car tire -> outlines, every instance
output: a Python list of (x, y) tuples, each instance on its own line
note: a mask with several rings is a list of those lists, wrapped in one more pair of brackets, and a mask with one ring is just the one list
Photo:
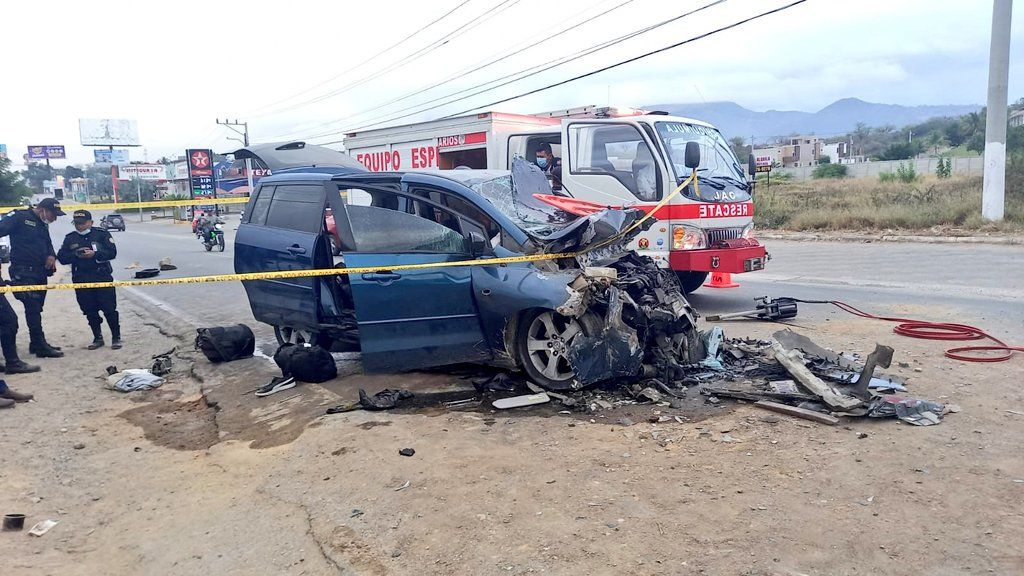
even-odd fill
[[(556, 391), (575, 390), (582, 387), (564, 353), (573, 339), (580, 334), (588, 336), (598, 333), (601, 321), (593, 314), (589, 312), (577, 319), (563, 316), (552, 310), (538, 309), (526, 314), (519, 325), (515, 344), (520, 366), (529, 379), (543, 388)], [(568, 332), (573, 332), (568, 336), (564, 336)], [(545, 348), (539, 348), (542, 342)]]
[(709, 272), (691, 271), (684, 272), (676, 272), (679, 281), (684, 294), (689, 294), (695, 291), (703, 285), (707, 278)]

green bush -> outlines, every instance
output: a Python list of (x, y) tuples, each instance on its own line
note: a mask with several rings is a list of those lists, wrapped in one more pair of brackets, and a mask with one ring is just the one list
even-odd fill
[(936, 168), (936, 176), (940, 179), (946, 179), (950, 177), (952, 173), (952, 158), (939, 158), (938, 164)]
[(831, 178), (844, 178), (847, 174), (847, 168), (845, 165), (837, 164), (820, 164), (812, 170), (812, 178), (816, 179)]
[(897, 168), (896, 173), (896, 178), (903, 183), (912, 183), (918, 180), (918, 175), (914, 166), (912, 163), (908, 164), (900, 163)]

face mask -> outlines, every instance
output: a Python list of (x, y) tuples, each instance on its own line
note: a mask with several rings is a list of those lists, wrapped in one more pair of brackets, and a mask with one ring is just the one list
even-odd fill
[(548, 161), (546, 157), (539, 157), (536, 159), (537, 165), (541, 168), (546, 168), (548, 164)]
[(84, 236), (88, 235), (91, 231), (91, 228), (89, 228), (85, 230), (77, 230), (76, 228), (76, 232), (81, 235)]

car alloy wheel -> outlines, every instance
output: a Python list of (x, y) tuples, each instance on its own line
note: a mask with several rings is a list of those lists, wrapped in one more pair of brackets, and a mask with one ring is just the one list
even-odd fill
[(579, 319), (562, 316), (553, 311), (547, 310), (528, 316), (520, 332), (519, 343), (520, 362), (524, 370), (531, 379), (543, 387), (555, 390), (565, 390), (579, 387), (573, 368), (567, 354), (571, 342), (579, 335), (592, 332), (588, 328), (592, 322), (587, 315)]
[(319, 342), (318, 333), (306, 330), (297, 330), (291, 327), (274, 326), (275, 336), (279, 345), (290, 344), (299, 344), (308, 343), (315, 344)]

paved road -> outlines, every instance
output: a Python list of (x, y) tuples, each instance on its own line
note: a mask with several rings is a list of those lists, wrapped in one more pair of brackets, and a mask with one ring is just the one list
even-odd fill
[[(1017, 246), (886, 243), (769, 242), (772, 259), (765, 271), (733, 277), (741, 284), (740, 288), (724, 290), (701, 289), (689, 298), (704, 315), (749, 309), (756, 295), (791, 296), (806, 299), (839, 299), (871, 311), (890, 314), (895, 306), (914, 304), (947, 311), (950, 316), (928, 318), (941, 321), (976, 322), (994, 333), (1018, 342), (1024, 340), (1024, 248)], [(161, 257), (170, 257), (179, 268), (162, 276), (184, 276), (229, 273), (233, 271), (232, 243), (238, 216), (228, 216), (227, 233), (228, 249), (223, 253), (207, 253), (186, 226), (163, 221), (141, 224), (132, 216), (127, 216), (128, 231), (113, 234), (120, 250), (114, 277), (127, 280), (134, 272), (123, 268), (135, 261), (146, 267), (155, 266)], [(254, 327), (261, 350), (271, 355), (276, 347), (272, 330), (253, 321), (243, 287), (238, 283), (128, 289), (134, 297), (163, 308), (194, 325), (219, 325), (241, 322)], [(801, 305), (800, 318), (814, 322), (836, 313), (831, 307)], [(53, 225), (55, 239), (72, 229), (68, 219)]]

